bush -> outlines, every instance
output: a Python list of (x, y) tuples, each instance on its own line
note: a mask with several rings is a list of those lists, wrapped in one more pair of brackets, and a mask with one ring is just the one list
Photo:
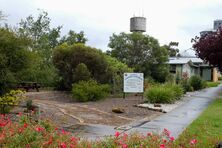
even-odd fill
[(172, 85), (168, 85), (164, 86), (167, 87), (173, 90), (174, 92), (174, 96), (176, 100), (179, 100), (184, 93), (184, 90), (182, 86), (180, 85), (174, 85), (170, 84)]
[(16, 105), (18, 104), (22, 97), (23, 92), (19, 90), (11, 90), (10, 92), (5, 94), (4, 96), (0, 97), (0, 113), (3, 114), (8, 113), (10, 109), (11, 106)]
[(203, 80), (202, 81), (202, 89), (207, 88), (207, 81)]
[(190, 85), (192, 86), (194, 90), (199, 90), (203, 88), (204, 88), (204, 81), (200, 78), (202, 77), (198, 76), (194, 75), (195, 76), (192, 76), (189, 80)]
[(75, 83), (81, 81), (88, 81), (90, 79), (90, 75), (91, 75), (87, 67), (84, 63), (80, 63), (80, 65), (79, 63), (75, 69), (74, 76), (74, 78), (73, 79)]
[(87, 81), (80, 81), (80, 82), (73, 85), (72, 92), (73, 98), (77, 100), (78, 101), (84, 102), (89, 101), (96, 101), (104, 98), (108, 95), (109, 91), (109, 85), (103, 84), (99, 84), (94, 80), (91, 80)]
[(108, 67), (107, 72), (110, 78), (109, 83), (111, 86), (111, 90), (112, 94), (116, 95), (118, 94), (122, 94), (123, 90), (123, 74), (127, 72), (133, 72), (133, 69), (130, 68), (125, 64), (119, 61), (115, 58), (108, 55), (105, 56), (105, 57), (108, 64)]
[(149, 88), (158, 84), (158, 83), (155, 82), (152, 77), (146, 77), (144, 80), (144, 88), (145, 90)]
[(74, 79), (73, 79), (75, 75), (75, 70), (77, 66), (81, 63), (84, 63), (87, 67), (89, 71), (91, 74), (91, 78), (101, 83), (107, 83), (109, 79), (108, 80), (109, 76), (107, 72), (108, 66), (108, 64), (106, 60), (105, 54), (101, 51), (97, 49), (80, 44), (68, 45), (64, 43), (54, 49), (53, 59), (53, 63), (56, 68), (58, 69), (58, 73), (61, 79), (60, 80), (60, 85), (64, 88), (60, 88), (60, 89), (67, 90), (71, 90), (72, 88), (72, 84), (75, 83)]
[(184, 93), (188, 92), (193, 91), (193, 88), (187, 79), (184, 79), (180, 81), (180, 85), (183, 87)]
[(169, 74), (166, 78), (166, 82), (169, 83), (174, 84), (175, 82), (175, 76), (173, 74)]
[(184, 91), (182, 87), (183, 86), (171, 84), (166, 84), (164, 85), (159, 85), (153, 86), (146, 91), (145, 94), (146, 100), (151, 103), (172, 103), (176, 100), (179, 100), (183, 94)]
[(173, 90), (170, 88), (165, 87), (161, 85), (159, 86), (154, 86), (148, 89), (145, 93), (146, 100), (151, 103), (172, 103), (175, 101), (174, 97), (175, 99), (175, 94)]
[[(185, 136), (179, 140), (175, 141), (175, 139), (169, 130), (165, 129), (161, 132), (159, 134), (155, 133), (149, 132), (143, 134), (135, 133), (128, 134), (126, 133), (120, 133), (116, 131), (114, 135), (111, 135), (101, 139), (93, 140), (88, 140), (84, 138), (79, 137), (77, 133), (71, 133), (62, 129), (58, 129), (55, 125), (48, 120), (41, 120), (38, 122), (34, 122), (28, 117), (23, 115), (19, 115), (18, 118), (19, 122), (12, 121), (6, 116), (0, 116), (0, 133), (1, 137), (0, 142), (0, 146), (4, 148), (25, 147), (35, 148), (39, 147), (46, 148), (67, 148), (75, 147), (78, 148), (86, 148), (90, 147), (95, 148), (128, 148), (149, 147), (154, 148), (165, 147), (169, 148), (174, 147), (181, 147), (181, 145), (184, 147), (206, 147), (203, 142), (195, 139), (191, 135)], [(210, 147), (215, 147), (215, 140), (208, 142)], [(219, 135), (215, 138), (219, 139)]]

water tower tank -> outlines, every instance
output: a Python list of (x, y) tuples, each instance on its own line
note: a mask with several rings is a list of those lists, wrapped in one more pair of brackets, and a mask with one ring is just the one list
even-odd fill
[(214, 23), (214, 30), (216, 30), (220, 28), (218, 27), (222, 27), (222, 20), (215, 20)]
[(146, 30), (146, 18), (144, 17), (134, 17), (130, 18), (130, 31), (133, 32), (145, 32)]

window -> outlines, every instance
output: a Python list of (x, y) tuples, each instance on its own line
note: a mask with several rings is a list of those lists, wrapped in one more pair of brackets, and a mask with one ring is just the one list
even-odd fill
[(176, 73), (176, 65), (170, 65), (170, 73)]

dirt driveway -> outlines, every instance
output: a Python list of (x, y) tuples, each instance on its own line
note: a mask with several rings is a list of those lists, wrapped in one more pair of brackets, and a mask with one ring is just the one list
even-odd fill
[[(125, 99), (119, 98), (109, 98), (96, 102), (90, 102), (82, 103), (76, 102), (72, 98), (70, 94), (65, 92), (51, 91), (45, 91), (41, 92), (27, 92), (26, 97), (32, 99), (34, 104), (39, 106), (40, 108), (42, 118), (49, 118), (53, 120), (57, 124), (62, 127), (71, 126), (78, 124), (99, 124), (116, 126), (120, 126), (138, 120), (145, 118), (152, 118), (157, 116), (163, 113), (152, 111), (147, 109), (135, 107), (134, 105), (142, 102), (142, 98), (137, 96), (132, 96)], [(125, 112), (121, 114), (117, 114), (112, 112), (112, 107), (119, 107), (124, 108)]]

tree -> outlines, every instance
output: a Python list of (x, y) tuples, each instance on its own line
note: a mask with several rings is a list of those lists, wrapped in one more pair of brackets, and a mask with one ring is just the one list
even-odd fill
[(115, 57), (122, 62), (127, 64), (128, 66), (133, 68), (135, 72), (143, 72), (145, 76), (151, 76), (155, 79), (160, 82), (165, 81), (165, 78), (168, 74), (168, 67), (166, 63), (168, 59), (168, 53), (166, 48), (160, 46), (158, 42), (155, 38), (152, 37), (147, 35), (142, 35), (144, 34), (136, 32), (131, 34), (121, 33), (118, 35), (112, 34), (114, 35), (110, 37), (110, 41), (108, 45), (112, 50), (107, 53), (114, 57)]
[(208, 64), (215, 66), (216, 68), (217, 66), (221, 73), (222, 71), (222, 28), (221, 28), (216, 31), (200, 37), (196, 37), (193, 39), (192, 40), (193, 44), (193, 48), (195, 49), (197, 56), (204, 60), (205, 61), (210, 63)]
[(14, 32), (5, 28), (0, 28), (0, 95), (1, 95), (7, 92), (12, 86), (12, 84), (17, 82), (22, 81), (21, 74), (21, 72), (26, 70), (27, 69), (33, 65), (29, 64), (31, 63), (32, 59), (30, 56), (30, 52), (28, 49), (28, 41), (23, 38), (18, 37)]
[(179, 55), (179, 49), (177, 48), (179, 43), (177, 42), (171, 42), (167, 45), (162, 46), (167, 49), (169, 53), (170, 58), (171, 57), (174, 57)]
[(71, 29), (68, 33), (68, 36), (63, 36), (61, 40), (60, 39), (60, 44), (65, 43), (65, 41), (68, 45), (72, 45), (76, 43), (81, 43), (85, 44), (87, 40), (87, 37), (86, 39), (83, 31), (80, 31), (80, 33), (77, 33), (72, 30)]
[(76, 66), (73, 78), (73, 81), (76, 83), (80, 81), (86, 81), (90, 80), (90, 75), (91, 75), (87, 67), (84, 63), (81, 63)]
[(36, 81), (43, 84), (47, 86), (53, 86), (57, 80), (58, 78), (57, 72), (52, 62), (52, 55), (54, 48), (60, 45), (65, 42), (69, 45), (71, 45), (75, 43), (84, 43), (88, 40), (84, 37), (84, 32), (82, 31), (79, 33), (75, 33), (74, 31), (70, 31), (68, 35), (69, 36), (65, 36), (60, 39), (60, 34), (62, 27), (63, 26), (58, 26), (54, 28), (51, 27), (51, 20), (48, 15), (48, 13), (44, 11), (41, 11), (36, 19), (32, 16), (31, 15), (29, 16), (25, 19), (20, 21), (18, 29), (16, 30), (18, 35), (22, 38), (29, 38), (30, 40), (30, 44), (29, 48), (33, 55), (32, 55), (34, 59), (33, 68), (26, 71), (24, 72), (28, 72), (31, 73), (29, 77), (26, 77), (26, 80), (32, 81)]
[(19, 22), (19, 27), (17, 30), (18, 35), (21, 37), (29, 38), (32, 42), (31, 47), (30, 45), (31, 50), (39, 54), (43, 59), (44, 64), (49, 65), (50, 65), (51, 61), (53, 47), (54, 49), (58, 44), (59, 46), (60, 29), (61, 31), (62, 26), (59, 26), (55, 28), (51, 28), (50, 26), (51, 20), (48, 16), (48, 13), (42, 10), (36, 20), (35, 19), (32, 15), (28, 16), (25, 20), (21, 20), (20, 24)]
[(53, 58), (53, 62), (55, 66), (58, 70), (61, 78), (60, 83), (60, 89), (71, 90), (72, 84), (75, 82), (74, 79), (76, 66), (83, 62), (87, 67), (89, 71), (91, 74), (91, 78), (94, 79), (100, 83), (107, 83), (108, 81), (107, 67), (108, 68), (107, 62), (105, 58), (105, 54), (103, 53), (99, 50), (79, 43), (80, 44), (69, 45), (65, 43), (55, 48)]
[(108, 55), (106, 55), (106, 60), (108, 64), (108, 68), (107, 72), (109, 76), (110, 80), (109, 81), (110, 86), (111, 84), (112, 92), (113, 94), (120, 93), (123, 91), (123, 74), (126, 72), (133, 72), (133, 69), (128, 67), (127, 65), (119, 61), (115, 58)]

